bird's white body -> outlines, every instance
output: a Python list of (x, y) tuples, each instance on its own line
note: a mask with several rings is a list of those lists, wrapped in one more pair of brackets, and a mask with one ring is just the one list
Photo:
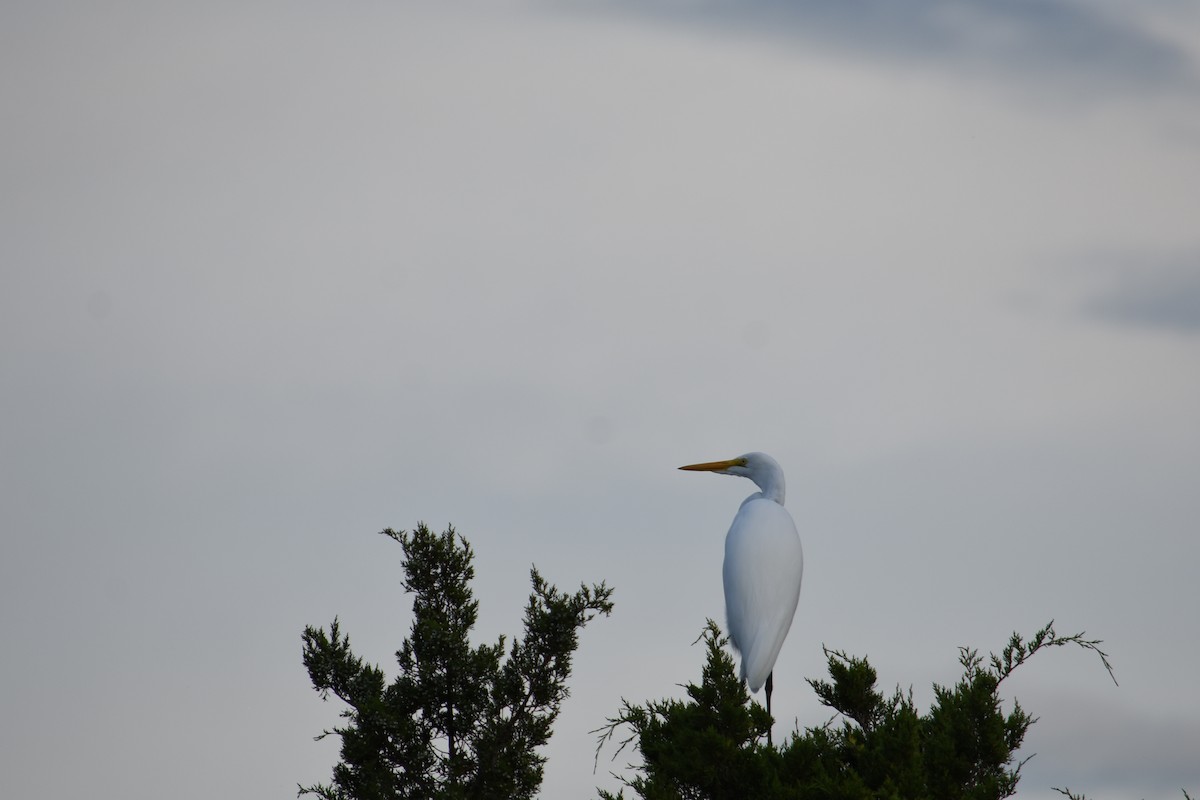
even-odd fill
[(756, 493), (743, 502), (726, 537), (723, 573), (727, 626), (732, 644), (741, 654), (740, 675), (752, 692), (758, 692), (772, 671), (797, 609), (803, 569), (803, 554), (800, 540), (791, 516), (780, 503)]
[(767, 684), (767, 702), (769, 711), (771, 687), (769, 680), (797, 608), (803, 572), (803, 556), (801, 544), (794, 522), (784, 506), (785, 484), (782, 470), (774, 459), (764, 453), (748, 453), (735, 459), (691, 465), (680, 469), (715, 472), (749, 478), (762, 490), (743, 500), (726, 537), (723, 576), (728, 630), (731, 642), (741, 656), (740, 675), (754, 693)]

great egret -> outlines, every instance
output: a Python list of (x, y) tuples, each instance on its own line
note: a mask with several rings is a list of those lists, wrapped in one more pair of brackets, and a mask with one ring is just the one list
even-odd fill
[(743, 500), (726, 537), (723, 577), (728, 632), (732, 643), (741, 656), (740, 676), (755, 693), (766, 684), (766, 708), (770, 714), (774, 665), (791, 625), (798, 603), (803, 570), (802, 547), (794, 522), (784, 506), (785, 484), (783, 470), (773, 458), (761, 452), (752, 452), (729, 460), (688, 465), (679, 469), (691, 471), (707, 471), (750, 478), (761, 490)]

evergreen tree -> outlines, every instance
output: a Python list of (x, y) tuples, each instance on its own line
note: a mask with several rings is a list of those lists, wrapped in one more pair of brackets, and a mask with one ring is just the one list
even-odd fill
[[(652, 701), (641, 706), (625, 702), (618, 715), (602, 728), (597, 753), (621, 730), (629, 732), (616, 753), (633, 743), (643, 762), (623, 782), (643, 800), (738, 800), (742, 798), (827, 800), (998, 800), (1014, 794), (1023, 763), (1014, 757), (1034, 719), (1015, 700), (1006, 714), (998, 692), (1002, 681), (1033, 654), (1048, 647), (1075, 645), (1096, 652), (1111, 676), (1112, 670), (1097, 640), (1058, 635), (1050, 623), (1027, 640), (1015, 633), (1001, 653), (986, 660), (973, 650), (959, 649), (963, 675), (953, 687), (934, 686), (934, 704), (924, 716), (916, 708), (911, 694), (897, 690), (889, 697), (876, 690), (876, 673), (867, 660), (826, 649), (830, 681), (809, 680), (821, 702), (838, 713), (828, 724), (794, 733), (782, 748), (763, 744), (771, 719), (738, 679), (719, 626), (710, 621), (703, 634), (707, 656), (700, 683), (686, 685), (687, 700)], [(604, 800), (624, 797), (601, 791)]]
[(390, 529), (381, 532), (398, 542), (404, 550), (404, 588), (414, 594), (412, 629), (396, 654), (400, 674), (389, 684), (381, 670), (354, 655), (336, 617), (327, 630), (307, 626), (303, 635), (303, 658), (315, 689), (326, 699), (332, 693), (348, 706), (341, 714), (347, 723), (323, 734), (341, 736), (341, 761), (334, 767), (332, 783), (300, 788), (300, 794), (313, 794), (324, 800), (373, 800), (503, 798), (533, 798), (542, 780), (544, 758), (538, 750), (549, 740), (553, 723), (568, 692), (566, 685), (579, 632), (597, 613), (610, 614), (612, 590), (602, 583), (565, 595), (531, 569), (532, 591), (524, 614), (524, 635), (506, 650), (505, 636), (494, 644), (472, 646), (469, 639), (479, 607), (469, 586), (474, 574), (472, 549), (452, 528), (438, 535), (420, 523), (411, 534)]

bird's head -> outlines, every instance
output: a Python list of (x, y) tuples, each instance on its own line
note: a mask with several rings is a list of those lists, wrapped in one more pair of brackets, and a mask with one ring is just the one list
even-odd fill
[(784, 479), (781, 467), (771, 456), (760, 452), (752, 452), (728, 460), (693, 464), (678, 468), (687, 471), (706, 471), (748, 478), (761, 488), (765, 495), (782, 503), (784, 491)]

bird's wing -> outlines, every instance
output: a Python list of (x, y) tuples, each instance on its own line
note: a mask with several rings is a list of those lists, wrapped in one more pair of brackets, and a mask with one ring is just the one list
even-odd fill
[(732, 642), (741, 654), (741, 674), (755, 693), (759, 690), (770, 674), (791, 624), (798, 603), (803, 567), (803, 554), (795, 526), (787, 509), (773, 501), (755, 495), (742, 504), (727, 535), (723, 574), (726, 602), (727, 624)]

